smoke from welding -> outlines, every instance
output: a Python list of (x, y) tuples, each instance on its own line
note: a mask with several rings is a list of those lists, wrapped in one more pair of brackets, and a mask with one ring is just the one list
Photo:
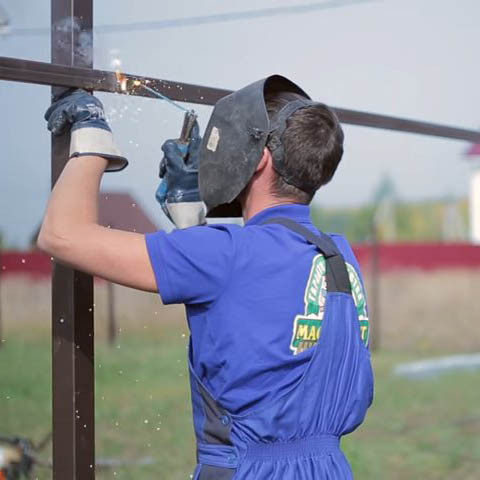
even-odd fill
[(80, 20), (76, 18), (65, 18), (56, 23), (53, 27), (56, 33), (58, 45), (61, 49), (67, 52), (72, 48), (70, 40), (70, 35), (73, 33), (75, 40), (73, 47), (75, 56), (82, 61), (78, 63), (91, 64), (93, 59), (92, 38), (90, 33), (83, 30)]

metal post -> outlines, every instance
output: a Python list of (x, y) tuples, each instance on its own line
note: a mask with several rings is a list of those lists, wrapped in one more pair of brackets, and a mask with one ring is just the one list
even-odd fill
[(117, 333), (116, 319), (115, 312), (115, 287), (113, 283), (107, 281), (107, 292), (108, 314), (108, 341), (111, 346), (115, 345)]
[[(93, 280), (91, 276), (59, 264), (55, 262), (52, 277), (52, 293), (53, 431), (53, 479), (58, 480), (91, 480), (95, 479), (94, 390), (93, 286)], [(51, 19), (52, 23), (51, 44), (52, 63), (71, 66), (92, 67), (92, 37), (93, 7), (92, 0), (51, 0)], [(52, 188), (58, 178), (68, 159), (69, 135), (52, 138)], [(52, 89), (52, 95), (57, 95), (62, 91), (57, 87)]]
[(3, 331), (2, 304), (1, 283), (2, 281), (2, 244), (2, 240), (0, 235), (0, 349), (3, 345)]
[(380, 347), (381, 322), (380, 303), (380, 248), (378, 231), (378, 227), (373, 220), (371, 234), (372, 232), (371, 255), (371, 270), (370, 268), (371, 283), (369, 307), (369, 313), (371, 324), (371, 342), (370, 347), (371, 351), (378, 351)]

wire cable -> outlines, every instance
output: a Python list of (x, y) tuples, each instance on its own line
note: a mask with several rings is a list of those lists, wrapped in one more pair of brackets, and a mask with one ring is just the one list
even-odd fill
[[(196, 16), (155, 21), (135, 22), (128, 24), (121, 24), (101, 25), (94, 28), (94, 32), (102, 34), (139, 31), (156, 30), (179, 27), (193, 26), (218, 23), (270, 17), (293, 14), (303, 14), (315, 11), (337, 8), (358, 4), (362, 4), (381, 1), (379, 0), (328, 0), (328, 1), (306, 4), (276, 7), (239, 12), (235, 12), (216, 14), (205, 16)], [(38, 28), (10, 28), (9, 36), (20, 36), (43, 35), (50, 34), (50, 27), (42, 27)]]

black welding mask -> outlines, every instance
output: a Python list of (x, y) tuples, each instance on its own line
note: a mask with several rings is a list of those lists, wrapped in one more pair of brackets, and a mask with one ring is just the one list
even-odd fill
[[(222, 98), (216, 103), (205, 132), (201, 147), (199, 162), (199, 183), (201, 199), (206, 203), (208, 217), (242, 217), (242, 212), (237, 197), (247, 185), (254, 174), (266, 145), (271, 150), (275, 170), (290, 184), (300, 183), (282, 171), (283, 149), (281, 145), (281, 136), (286, 127), (287, 118), (297, 110), (314, 104), (308, 95), (294, 83), (282, 76), (274, 75), (251, 84)], [(281, 110), (272, 125), (269, 119), (265, 102), (265, 93), (267, 89), (292, 92), (299, 94), (300, 98), (289, 103)]]

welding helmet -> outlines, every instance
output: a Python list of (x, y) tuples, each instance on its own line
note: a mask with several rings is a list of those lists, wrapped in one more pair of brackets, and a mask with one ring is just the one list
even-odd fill
[[(207, 206), (207, 217), (242, 217), (242, 212), (237, 197), (247, 185), (254, 174), (263, 154), (266, 145), (272, 153), (274, 170), (287, 182), (305, 190), (305, 179), (297, 179), (294, 174), (288, 174), (283, 167), (283, 151), (281, 137), (286, 127), (288, 117), (300, 108), (308, 107), (314, 104), (303, 90), (285, 77), (274, 75), (253, 83), (220, 99), (215, 106), (206, 129), (201, 145), (199, 161), (199, 178), (200, 196)], [(299, 94), (299, 99), (288, 103), (276, 116), (273, 124), (269, 119), (265, 102), (265, 93), (269, 88), (279, 91), (293, 92)]]

